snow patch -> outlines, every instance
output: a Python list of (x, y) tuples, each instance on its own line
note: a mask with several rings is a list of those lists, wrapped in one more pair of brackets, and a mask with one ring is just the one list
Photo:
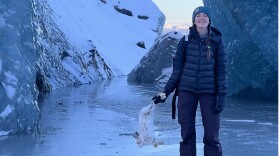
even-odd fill
[(0, 74), (1, 72), (3, 67), (2, 66), (2, 60), (0, 60)]
[(13, 85), (17, 85), (18, 80), (16, 76), (14, 76), (9, 70), (8, 72), (4, 72), (4, 74), (6, 78), (5, 77), (5, 82)]
[(162, 73), (156, 80), (157, 83), (163, 84), (167, 82), (169, 78), (172, 73), (173, 69), (173, 67), (168, 67), (170, 68), (164, 68), (162, 71)]
[(13, 108), (9, 105), (7, 105), (3, 112), (0, 114), (0, 117), (4, 118), (7, 117), (11, 112), (12, 114)]
[(13, 86), (17, 86), (18, 82), (18, 81), (17, 77), (13, 75), (9, 70), (8, 72), (4, 72), (5, 78), (4, 82), (1, 83), (5, 89), (6, 91), (6, 93), (9, 99), (11, 99), (15, 96), (16, 92), (16, 88)]
[(5, 136), (9, 134), (10, 132), (11, 131), (5, 132), (7, 131), (0, 131), (0, 136)]
[(14, 97), (16, 92), (16, 88), (12, 87), (14, 86), (7, 85), (4, 83), (2, 83), (3, 87), (5, 88), (6, 94), (7, 95), (9, 99), (13, 99), (13, 97)]

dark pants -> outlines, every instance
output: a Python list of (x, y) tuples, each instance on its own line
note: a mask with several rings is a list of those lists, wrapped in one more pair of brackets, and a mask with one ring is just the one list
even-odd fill
[(222, 156), (222, 149), (219, 140), (220, 114), (213, 114), (216, 99), (216, 95), (207, 93), (196, 94), (188, 91), (181, 91), (178, 95), (178, 120), (181, 127), (181, 136), (183, 141), (180, 144), (180, 156), (196, 156), (196, 139), (195, 120), (197, 107), (199, 100), (204, 130), (204, 136), (203, 140), (204, 146), (204, 156)]

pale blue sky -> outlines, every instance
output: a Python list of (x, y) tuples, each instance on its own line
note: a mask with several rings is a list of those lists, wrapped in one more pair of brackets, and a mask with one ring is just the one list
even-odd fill
[(178, 23), (179, 24), (183, 23), (192, 24), (192, 13), (195, 8), (199, 6), (203, 6), (203, 4), (202, 0), (152, 0), (166, 16), (166, 24)]

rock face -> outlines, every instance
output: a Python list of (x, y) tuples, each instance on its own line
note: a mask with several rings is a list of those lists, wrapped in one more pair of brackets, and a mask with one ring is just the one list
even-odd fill
[(228, 69), (229, 95), (240, 98), (264, 99), (269, 100), (277, 100), (278, 92), (278, 66), (278, 54), (278, 34), (277, 30), (278, 26), (278, 14), (277, 9), (278, 2), (274, 0), (263, 1), (259, 0), (249, 1), (250, 0), (242, 1), (235, 1), (225, 0), (221, 1), (217, 0), (204, 0), (204, 4), (210, 8), (212, 16), (211, 20), (215, 26), (219, 28), (223, 34), (223, 38), (225, 42), (228, 55)]
[(114, 75), (118, 75), (118, 70), (111, 69), (106, 62), (100, 55), (98, 51), (94, 45), (90, 40), (84, 42), (90, 47), (86, 51), (82, 51), (79, 47), (72, 43), (73, 42), (67, 38), (66, 32), (63, 32), (52, 16), (54, 14), (52, 10), (48, 4), (48, 1), (44, 0), (38, 0), (38, 2), (34, 4), (34, 9), (36, 13), (34, 17), (35, 25), (37, 32), (38, 32), (36, 38), (38, 39), (36, 43), (36, 48), (39, 52), (39, 60), (37, 64), (37, 69), (38, 67), (36, 78), (37, 76), (36, 82), (38, 89), (42, 92), (47, 92), (53, 89), (65, 86), (78, 85), (92, 82), (101, 79), (113, 77)]
[(30, 0), (23, 0), (19, 1), (0, 1), (0, 44), (0, 93), (0, 136), (3, 135), (30, 130), (34, 130), (38, 121), (39, 109), (37, 105), (37, 98), (38, 92), (35, 85), (36, 77), (36, 63), (38, 60), (38, 54), (34, 48), (34, 43), (33, 39), (35, 31), (33, 30), (32, 13), (32, 4)]
[(128, 82), (147, 83), (166, 83), (168, 79), (172, 72), (172, 66), (173, 58), (176, 52), (177, 46), (181, 37), (183, 37), (183, 35), (177, 32), (169, 32), (161, 37), (141, 60), (139, 64), (129, 73), (128, 78)]

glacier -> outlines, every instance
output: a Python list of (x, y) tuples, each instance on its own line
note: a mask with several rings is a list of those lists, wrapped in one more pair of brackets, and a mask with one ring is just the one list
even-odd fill
[(0, 1), (0, 42), (0, 78), (1, 82), (0, 89), (0, 97), (1, 101), (0, 106), (0, 135), (6, 135), (12, 133), (20, 132), (35, 129), (38, 122), (39, 114), (39, 110), (37, 100), (38, 91), (35, 83), (36, 81), (36, 63), (39, 59), (38, 51), (35, 48), (35, 33), (33, 19), (32, 2), (25, 0), (23, 1)]

